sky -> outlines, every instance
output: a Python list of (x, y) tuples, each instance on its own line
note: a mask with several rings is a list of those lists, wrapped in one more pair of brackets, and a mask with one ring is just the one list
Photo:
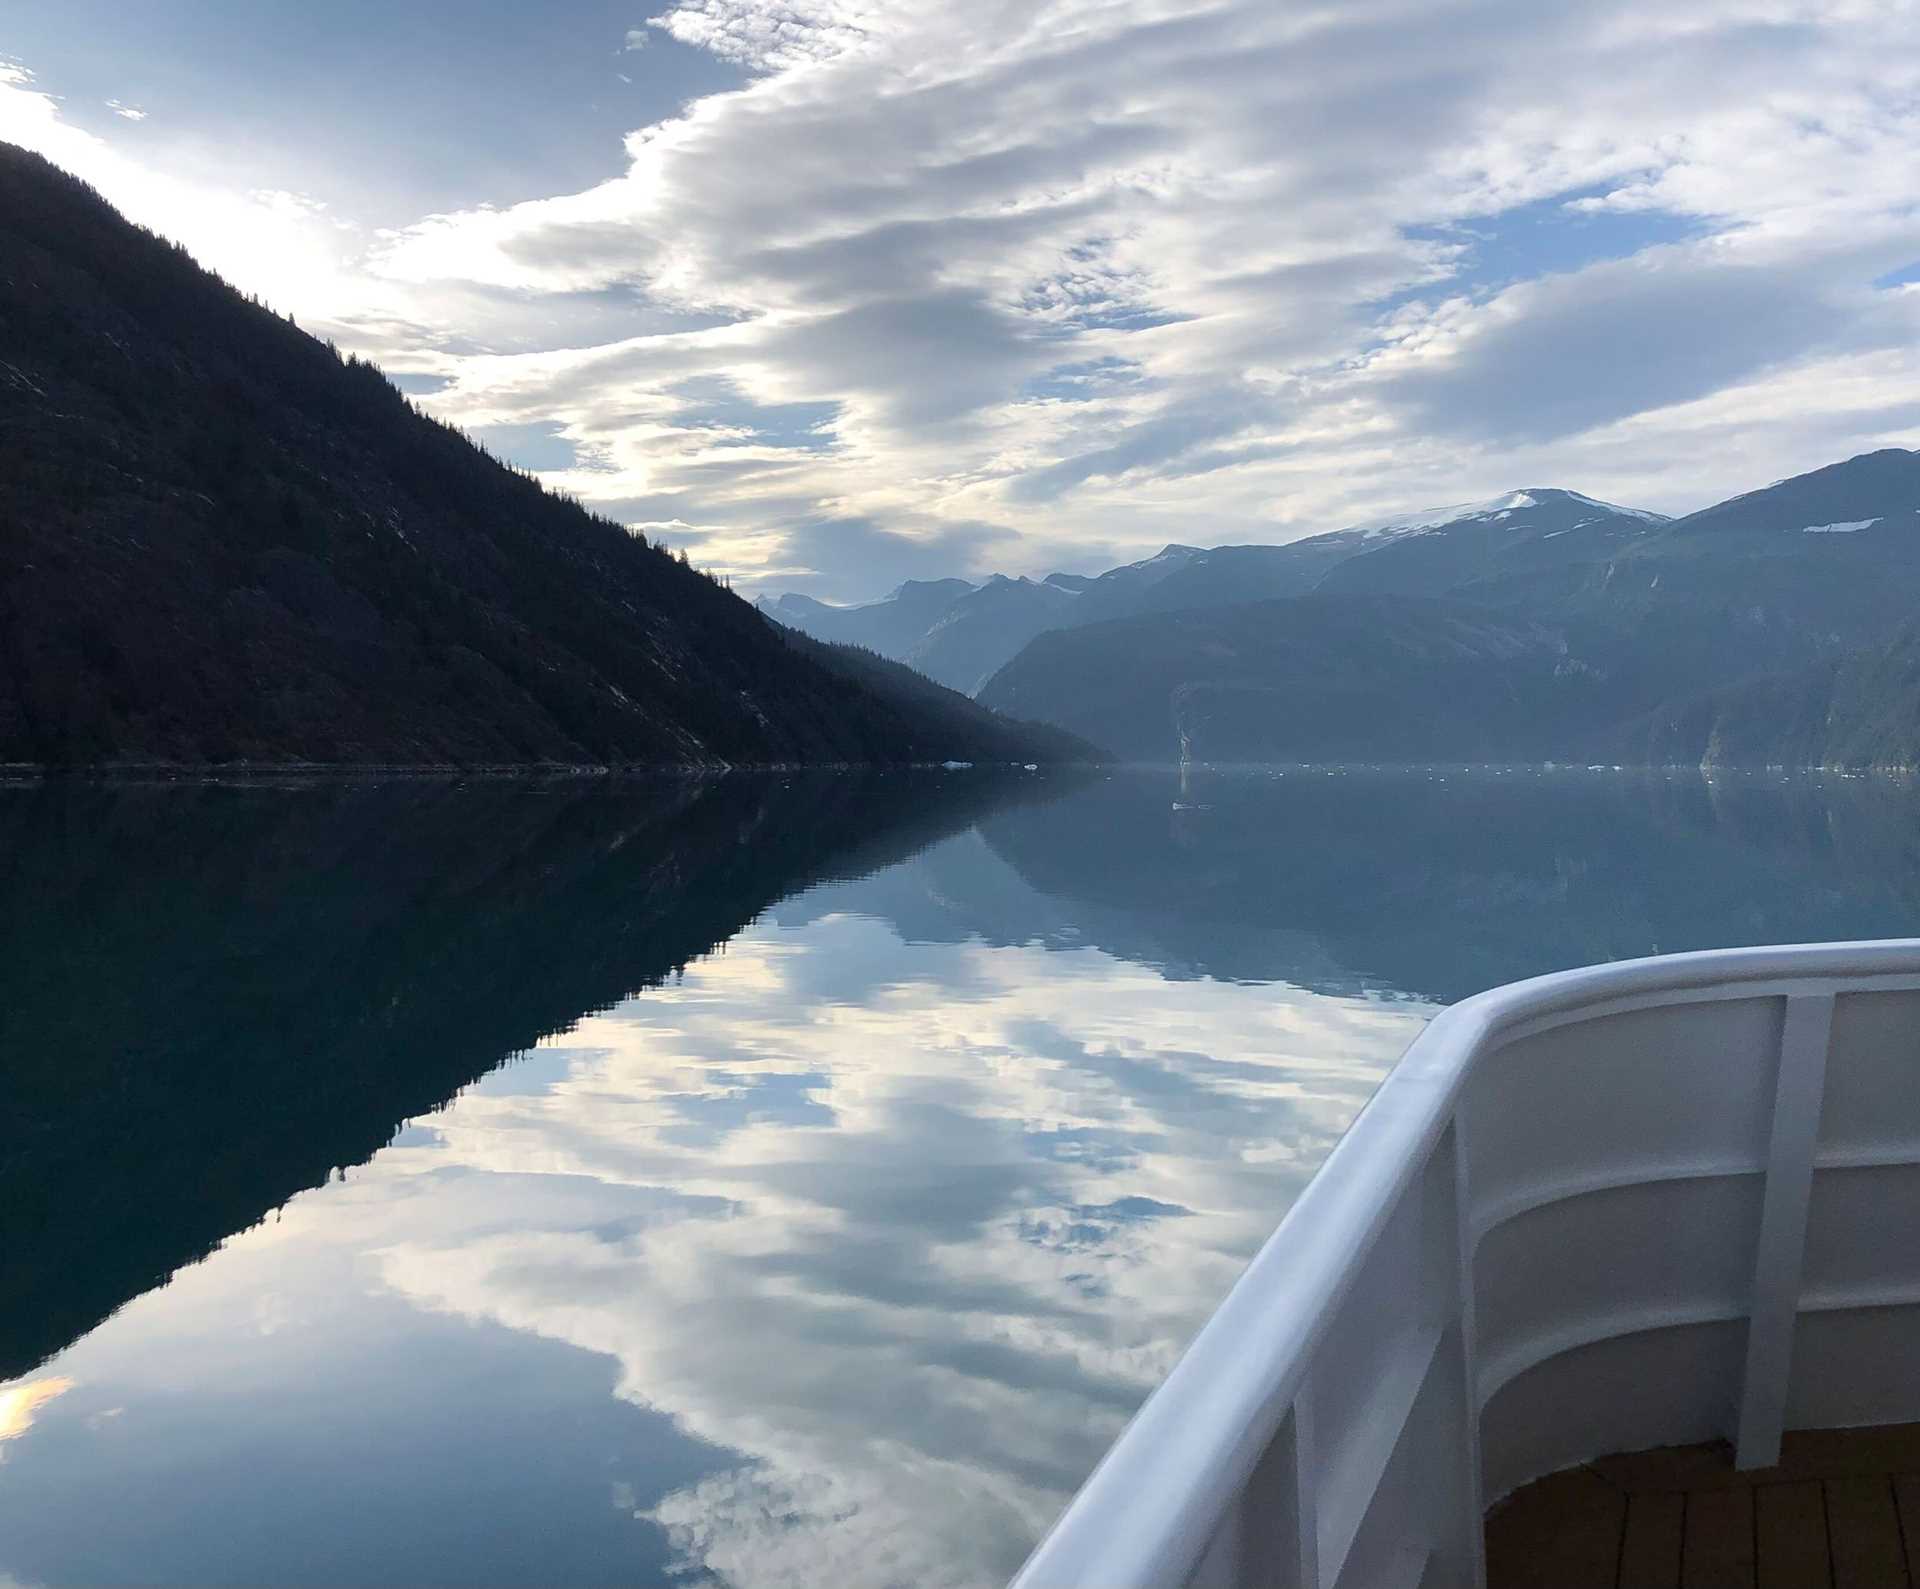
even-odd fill
[(71, 0), (58, 7), (0, 6), (0, 138), (38, 149), (310, 330), (377, 359), (423, 405), (544, 478), (755, 592), (869, 600), (905, 578), (1099, 571), (1166, 545), (1286, 541), (1394, 512), (1548, 485), (1675, 514), (1860, 451), (1920, 443), (1920, 9), (1916, 1), (1573, 0), (974, 0), (550, 0)]

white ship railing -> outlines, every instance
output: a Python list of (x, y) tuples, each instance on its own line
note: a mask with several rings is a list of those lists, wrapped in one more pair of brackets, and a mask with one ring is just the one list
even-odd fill
[(1784, 1429), (1920, 1420), (1920, 940), (1710, 951), (1619, 963), (1512, 983), (1442, 1011), (1415, 1041), (1162, 1386), (1146, 1403), (1018, 1576), (1015, 1589), (1126, 1589), (1130, 1586), (1252, 1585), (1282, 1589), (1481, 1584), (1484, 1505), (1530, 1479), (1606, 1452), (1731, 1438), (1742, 1468), (1770, 1464)]

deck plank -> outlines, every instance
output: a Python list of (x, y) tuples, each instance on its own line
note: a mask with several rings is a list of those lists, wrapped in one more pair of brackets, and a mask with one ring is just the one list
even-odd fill
[(1685, 1496), (1681, 1493), (1654, 1491), (1628, 1497), (1618, 1582), (1621, 1589), (1680, 1589)]
[(1499, 1509), (1486, 1535), (1488, 1582), (1503, 1589), (1616, 1589), (1627, 1497), (1589, 1470), (1575, 1469), (1527, 1485)]
[(1912, 1423), (1861, 1428), (1791, 1431), (1784, 1436), (1779, 1471), (1783, 1477), (1833, 1479), (1850, 1476), (1873, 1477), (1920, 1472), (1920, 1424)]
[(1891, 1478), (1883, 1477), (1841, 1477), (1824, 1481), (1835, 1589), (1908, 1589), (1906, 1564)]
[(1756, 1564), (1758, 1589), (1830, 1589), (1832, 1581), (1824, 1500), (1821, 1483), (1815, 1479), (1761, 1486), (1755, 1489)]
[(1686, 1496), (1682, 1582), (1685, 1589), (1755, 1589), (1755, 1535), (1753, 1494), (1749, 1488), (1699, 1490)]
[(1893, 1481), (1910, 1582), (1920, 1589), (1920, 1473), (1897, 1474)]
[(1654, 1448), (1637, 1452), (1608, 1455), (1589, 1463), (1590, 1467), (1629, 1494), (1656, 1492), (1688, 1493), (1705, 1488), (1746, 1488), (1747, 1477), (1734, 1471), (1732, 1444), (1720, 1441), (1700, 1445)]
[(1717, 1589), (1723, 1585), (1771, 1589), (1920, 1589), (1920, 1423), (1864, 1429), (1797, 1431), (1786, 1435), (1779, 1464), (1766, 1470), (1737, 1472), (1725, 1441), (1605, 1457), (1523, 1488), (1490, 1515), (1486, 1533), (1489, 1589)]

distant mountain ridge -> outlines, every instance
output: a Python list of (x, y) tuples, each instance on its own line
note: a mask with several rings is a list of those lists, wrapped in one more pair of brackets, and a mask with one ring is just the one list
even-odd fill
[(1115, 619), (1315, 593), (1439, 595), (1468, 580), (1521, 575), (1609, 556), (1668, 522), (1661, 514), (1617, 506), (1559, 488), (1531, 488), (1486, 501), (1396, 516), (1283, 544), (1198, 547), (1174, 543), (1149, 558), (1092, 576), (1053, 574), (1040, 581), (996, 575), (979, 584), (958, 580), (909, 582), (878, 601), (838, 608), (793, 593), (760, 603), (770, 617), (821, 638), (857, 643), (908, 663), (953, 688), (972, 695), (1039, 634)]
[(1485, 504), (1438, 527), (1390, 523), (1324, 538), (1377, 547), (1333, 563), (1309, 597), (1161, 613), (1055, 631), (1032, 642), (980, 690), (982, 702), (1067, 725), (1130, 759), (1431, 761), (1588, 759), (1662, 763), (1920, 768), (1920, 510), (1920, 453), (1887, 448), (1765, 487), (1677, 520), (1589, 511), (1573, 493), (1525, 492), (1567, 522), (1516, 524), (1517, 509)]
[(543, 489), (413, 408), (373, 366), (336, 353), (198, 267), (184, 251), (126, 222), (89, 188), (24, 149), (0, 146), (0, 763), (57, 768), (203, 764), (724, 766), (1053, 759), (1072, 752), (1062, 732), (1031, 729), (847, 653), (806, 645), (664, 549)]

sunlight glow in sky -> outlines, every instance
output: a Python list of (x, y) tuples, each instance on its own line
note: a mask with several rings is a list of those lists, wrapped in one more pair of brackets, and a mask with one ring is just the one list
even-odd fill
[(36, 147), (309, 328), (377, 358), (427, 405), (611, 515), (663, 535), (744, 588), (865, 599), (906, 577), (1098, 570), (1164, 545), (1286, 540), (1397, 510), (1550, 484), (1672, 513), (1876, 446), (1920, 444), (1920, 9), (1910, 0), (1707, 0), (1539, 6), (1530, 0), (1350, 0), (1323, 6), (1254, 0), (987, 0), (693, 0), (637, 12), (600, 1), (296, 5), (287, 0), (79, 0), (0, 27), (0, 138)]

